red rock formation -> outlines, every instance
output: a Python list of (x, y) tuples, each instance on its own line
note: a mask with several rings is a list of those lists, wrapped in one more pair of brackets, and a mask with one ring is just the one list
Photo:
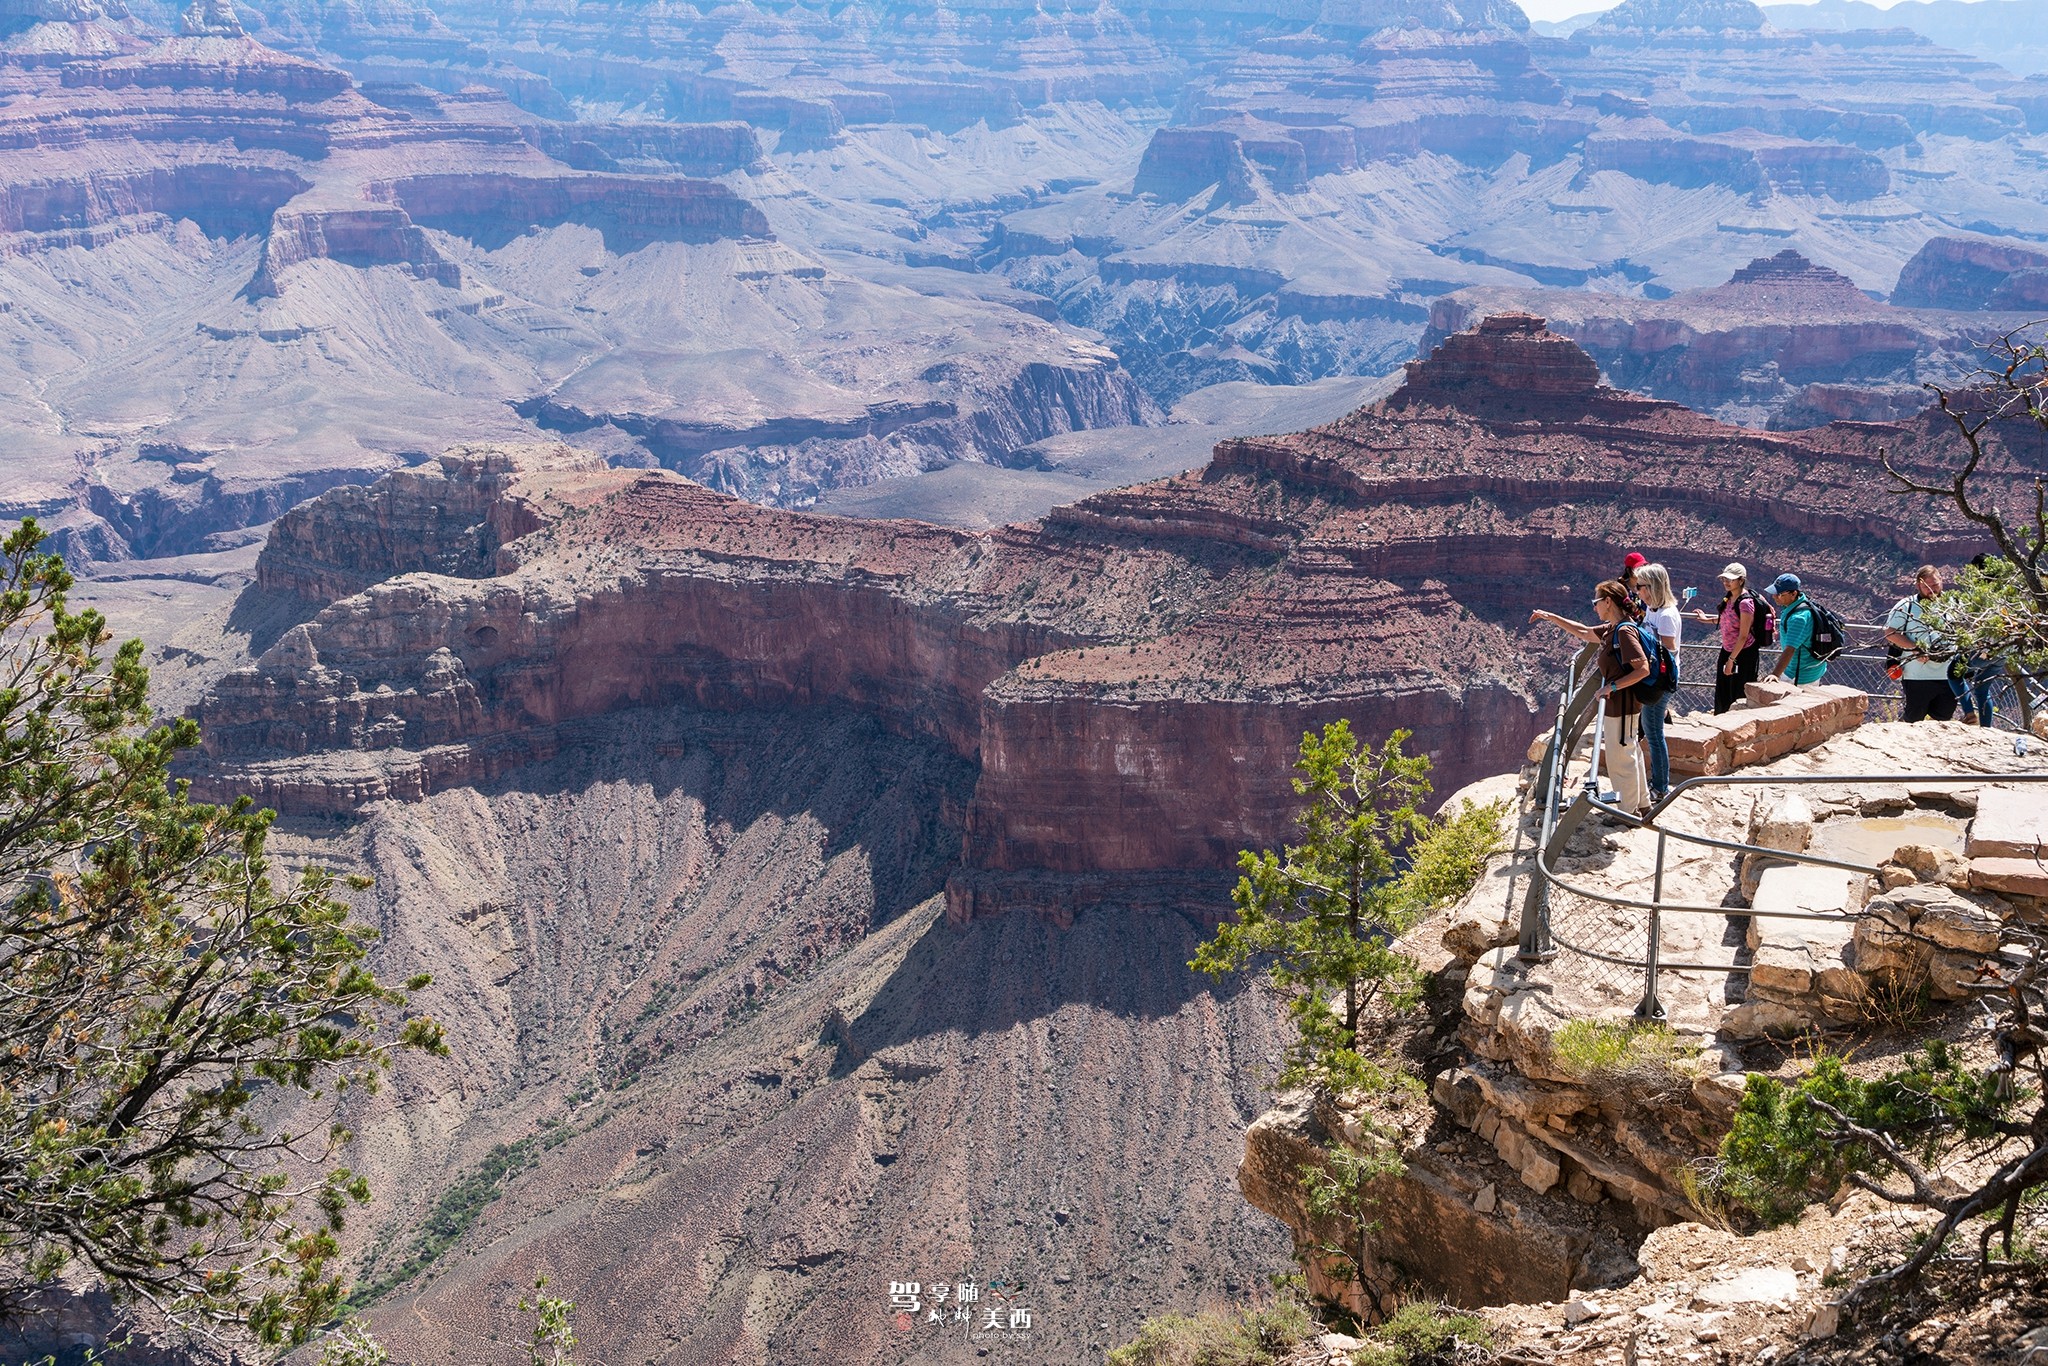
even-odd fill
[(2048, 305), (2048, 253), (2013, 243), (1970, 237), (1930, 238), (1905, 266), (1892, 293), (1892, 302), (1903, 306), (1951, 309), (2036, 309)]
[(1455, 401), (1459, 395), (1476, 390), (1520, 392), (1531, 395), (1592, 397), (1600, 387), (1599, 368), (1590, 355), (1570, 340), (1547, 331), (1544, 319), (1529, 314), (1513, 313), (1486, 317), (1473, 331), (1453, 333), (1423, 361), (1409, 363), (1404, 394), (1413, 401)]
[(564, 722), (678, 700), (713, 709), (852, 705), (898, 731), (932, 737), (981, 766), (949, 909), (957, 920), (1024, 905), (1064, 918), (1099, 895), (1173, 903), (1229, 867), (1236, 850), (1288, 837), (1290, 759), (1305, 728), (1346, 716), (1369, 736), (1410, 727), (1449, 787), (1512, 762), (1537, 724), (1521, 653), (1496, 622), (1520, 624), (1533, 593), (1549, 606), (1557, 579), (1588, 581), (1609, 569), (1626, 543), (1698, 584), (1737, 553), (1766, 568), (1788, 564), (1845, 610), (1867, 612), (1919, 560), (1955, 561), (1978, 547), (1972, 531), (1889, 495), (1872, 473), (1880, 440), (1909, 461), (1941, 457), (1938, 428), (1835, 428), (1793, 439), (1731, 429), (1678, 407), (1603, 388), (1589, 356), (1522, 315), (1452, 337), (1387, 401), (1312, 433), (1222, 444), (1207, 470), (1088, 499), (1031, 524), (974, 535), (906, 522), (864, 522), (763, 510), (667, 475), (605, 470), (566, 452), (459, 452), (427, 470), (323, 497), (280, 520), (258, 569), (263, 588), (332, 603), (201, 705), (208, 759), (193, 775), (206, 793), (246, 790), (291, 810), (341, 810), (378, 797), (415, 797), (554, 752)]
[[(1840, 418), (1891, 420), (1925, 405), (1922, 377), (1971, 369), (1981, 341), (2021, 318), (1910, 310), (1875, 301), (1848, 278), (1787, 249), (1735, 272), (1726, 284), (1657, 300), (1573, 290), (1475, 289), (1440, 298), (1431, 308), (1428, 341), (1445, 338), (1486, 315), (1513, 308), (1546, 313), (1551, 327), (1586, 348), (1612, 382), (1698, 407), (1747, 424), (1794, 428)], [(1868, 391), (1867, 403), (1847, 397), (1854, 390)], [(1901, 394), (1920, 400), (1901, 410)]]

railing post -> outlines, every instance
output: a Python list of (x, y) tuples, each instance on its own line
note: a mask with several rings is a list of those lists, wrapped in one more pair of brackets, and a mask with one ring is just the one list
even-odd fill
[(1604, 722), (1607, 698), (1603, 693), (1599, 699), (1593, 723), (1593, 742), (1590, 767), (1584, 785), (1584, 792), (1589, 799), (1598, 800), (1600, 792), (1600, 774), (1603, 755), (1604, 737)]
[(1649, 912), (1645, 961), (1645, 992), (1634, 1013), (1637, 1018), (1653, 1021), (1663, 1021), (1665, 1013), (1658, 998), (1658, 972), (1661, 926), (1661, 902), (1667, 839), (1665, 832), (1660, 829), (1657, 834), (1656, 858), (1653, 879), (1653, 894)]

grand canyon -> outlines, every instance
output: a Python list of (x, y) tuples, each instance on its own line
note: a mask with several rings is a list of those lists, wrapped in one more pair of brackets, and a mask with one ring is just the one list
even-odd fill
[[(1924, 560), (1956, 565), (1987, 544), (1950, 509), (1894, 491), (1879, 458), (1931, 475), (1954, 459), (1955, 434), (1922, 385), (1964, 383), (1988, 343), (2048, 311), (2048, 88), (2026, 44), (1971, 37), (1994, 10), (2038, 31), (2035, 0), (1869, 6), (1654, 0), (1536, 25), (1509, 0), (1218, 0), (1150, 5), (656, 3), (652, 0), (0, 0), (0, 519), (37, 518), (82, 577), (75, 595), (148, 644), (157, 707), (198, 719), (204, 744), (179, 767), (199, 797), (274, 807), (283, 857), (374, 878), (355, 898), (383, 971), (434, 974), (418, 1001), (449, 1027), (449, 1058), (409, 1058), (348, 1116), (375, 1199), (344, 1234), (359, 1303), (398, 1362), (524, 1361), (513, 1303), (543, 1274), (573, 1299), (588, 1359), (616, 1363), (1096, 1361), (1150, 1316), (1247, 1298), (1288, 1265), (1289, 1232), (1239, 1193), (1245, 1128), (1268, 1104), (1284, 1027), (1267, 993), (1191, 973), (1193, 948), (1229, 911), (1236, 855), (1293, 837), (1292, 762), (1304, 731), (1342, 717), (1371, 738), (1409, 729), (1441, 797), (1519, 765), (1562, 682), (1560, 642), (1528, 630), (1532, 607), (1567, 613), (1633, 549), (1704, 589), (1727, 560), (1790, 570), (1855, 621), (1872, 621)], [(1016, 1342), (898, 1328), (889, 1282), (1003, 1281), (1035, 1317)], [(1984, 479), (2012, 491), (2048, 469), (2038, 431), (1995, 440)], [(32, 1327), (0, 1350), (71, 1350)]]

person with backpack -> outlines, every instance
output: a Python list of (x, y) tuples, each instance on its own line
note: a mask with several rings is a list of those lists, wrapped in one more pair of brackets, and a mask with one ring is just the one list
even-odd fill
[(1631, 619), (1630, 592), (1618, 579), (1599, 583), (1592, 603), (1602, 625), (1589, 627), (1544, 610), (1531, 611), (1530, 621), (1544, 621), (1596, 646), (1596, 664), (1603, 680), (1600, 694), (1605, 704), (1602, 743), (1607, 775), (1621, 810), (1640, 818), (1650, 806), (1638, 718), (1642, 702), (1634, 689), (1652, 674), (1653, 663), (1644, 650), (1642, 636)]
[(1886, 642), (1900, 650), (1900, 667), (1904, 701), (1901, 720), (1911, 723), (1927, 719), (1942, 721), (1953, 720), (1957, 707), (1956, 694), (1950, 680), (1956, 653), (1953, 644), (1938, 632), (1929, 609), (1944, 588), (1938, 568), (1923, 564), (1915, 574), (1915, 595), (1900, 599), (1887, 617)]
[[(1654, 644), (1659, 651), (1650, 677), (1637, 687), (1642, 701), (1640, 715), (1649, 790), (1653, 801), (1661, 800), (1670, 788), (1670, 766), (1664, 731), (1668, 707), (1678, 681), (1678, 662), (1681, 657), (1682, 621), (1666, 568), (1659, 564), (1646, 564), (1636, 571), (1637, 592), (1645, 607), (1642, 626), (1655, 636), (1643, 642), (1647, 650)], [(1664, 661), (1669, 660), (1669, 686), (1663, 686)]]
[(1719, 575), (1724, 595), (1717, 613), (1694, 612), (1695, 621), (1719, 625), (1720, 649), (1715, 678), (1714, 714), (1724, 714), (1744, 697), (1746, 685), (1757, 680), (1762, 650), (1776, 642), (1775, 616), (1772, 607), (1746, 586), (1747, 569), (1741, 562), (1730, 562)]
[(1774, 679), (1787, 678), (1797, 686), (1820, 682), (1827, 670), (1827, 660), (1840, 649), (1842, 640), (1839, 620), (1809, 599), (1797, 574), (1782, 573), (1771, 586), (1777, 609), (1778, 635), (1781, 653), (1769, 676)]

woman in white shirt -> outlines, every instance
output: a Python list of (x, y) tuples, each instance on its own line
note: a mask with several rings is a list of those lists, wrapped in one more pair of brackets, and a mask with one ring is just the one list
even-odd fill
[[(1681, 618), (1666, 569), (1660, 564), (1647, 564), (1635, 570), (1635, 587), (1645, 606), (1644, 624), (1651, 627), (1671, 654), (1675, 668), (1680, 658)], [(1641, 729), (1645, 744), (1649, 784), (1653, 800), (1661, 800), (1670, 788), (1669, 756), (1664, 733), (1666, 713), (1672, 694), (1668, 692), (1642, 704)]]

